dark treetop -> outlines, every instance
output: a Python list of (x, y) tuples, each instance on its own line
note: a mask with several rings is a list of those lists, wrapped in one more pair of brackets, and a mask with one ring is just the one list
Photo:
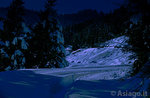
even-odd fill
[[(74, 13), (80, 10), (87, 9), (95, 9), (99, 11), (109, 12), (114, 9), (118, 8), (123, 2), (125, 0), (58, 0), (57, 5), (56, 7), (59, 13), (64, 14), (70, 13)], [(38, 11), (44, 8), (44, 6), (45, 0), (24, 0), (25, 2), (25, 7), (29, 9), (36, 10)], [(13, 0), (0, 0), (0, 7), (7, 7), (10, 3)]]

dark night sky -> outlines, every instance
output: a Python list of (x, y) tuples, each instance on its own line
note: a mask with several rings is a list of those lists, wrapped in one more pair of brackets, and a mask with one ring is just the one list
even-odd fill
[[(124, 0), (58, 0), (56, 8), (57, 8), (58, 12), (63, 14), (66, 13), (72, 13), (76, 12), (80, 10), (87, 9), (95, 9), (99, 11), (110, 12), (110, 10), (112, 10), (119, 7), (119, 5), (123, 3)], [(25, 7), (29, 9), (38, 10), (43, 9), (44, 4), (46, 0), (24, 0), (25, 2)], [(0, 0), (0, 7), (5, 7), (9, 5), (12, 0)]]

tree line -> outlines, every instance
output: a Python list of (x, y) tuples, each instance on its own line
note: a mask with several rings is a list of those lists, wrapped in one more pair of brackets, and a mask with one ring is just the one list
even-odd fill
[(23, 17), (25, 14), (24, 2), (21, 0), (13, 0), (8, 9), (9, 9), (6, 18), (2, 18), (1, 21), (3, 21), (3, 28), (0, 32), (0, 71), (11, 70), (13, 70), (25, 68), (33, 68), (37, 67), (44, 68), (57, 68), (64, 67), (68, 65), (67, 61), (65, 59), (65, 55), (64, 40), (60, 23), (59, 22), (57, 17), (58, 17), (57, 13), (55, 9), (56, 0), (47, 0), (45, 4), (45, 9), (39, 13), (39, 21), (33, 26), (28, 27), (25, 23), (24, 21), (25, 21)]

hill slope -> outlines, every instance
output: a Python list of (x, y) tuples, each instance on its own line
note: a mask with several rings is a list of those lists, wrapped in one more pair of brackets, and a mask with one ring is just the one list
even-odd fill
[(79, 49), (77, 50), (72, 52), (68, 57), (67, 55), (67, 59), (70, 64), (74, 66), (75, 65), (81, 65), (81, 64), (85, 66), (90, 64), (99, 66), (104, 65), (132, 65), (135, 59), (136, 58), (129, 58), (131, 57), (135, 54), (131, 52), (127, 52), (123, 51), (124, 47), (125, 47), (129, 44), (126, 43), (126, 40), (128, 40), (128, 37), (124, 36), (122, 36), (117, 38), (116, 38), (108, 41), (100, 45), (101, 48), (95, 48)]

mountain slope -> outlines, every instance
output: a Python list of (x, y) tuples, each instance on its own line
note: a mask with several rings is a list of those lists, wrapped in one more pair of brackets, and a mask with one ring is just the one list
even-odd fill
[(99, 66), (104, 65), (132, 65), (135, 59), (136, 58), (129, 58), (131, 57), (135, 54), (131, 52), (127, 52), (123, 51), (124, 47), (126, 47), (128, 44), (126, 42), (128, 39), (129, 38), (125, 36), (121, 36), (121, 37), (116, 38), (108, 41), (100, 45), (100, 48), (91, 48), (83, 49), (79, 49), (75, 51), (74, 51), (66, 58), (67, 60), (71, 65), (72, 66), (77, 65), (81, 65), (81, 64), (86, 66), (87, 65), (91, 64)]

